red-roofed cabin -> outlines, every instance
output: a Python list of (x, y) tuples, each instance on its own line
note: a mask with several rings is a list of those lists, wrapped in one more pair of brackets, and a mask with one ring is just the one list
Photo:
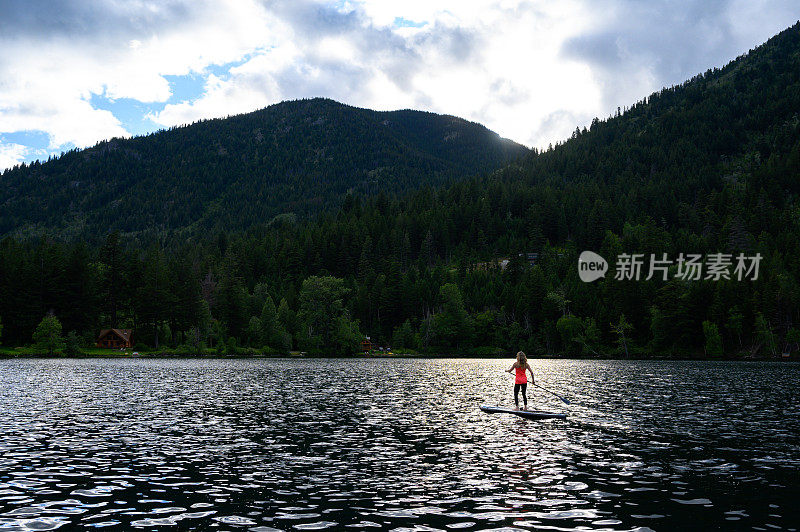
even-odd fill
[(99, 348), (109, 348), (113, 349), (128, 348), (133, 346), (131, 339), (132, 333), (132, 329), (105, 329), (100, 332), (96, 345)]

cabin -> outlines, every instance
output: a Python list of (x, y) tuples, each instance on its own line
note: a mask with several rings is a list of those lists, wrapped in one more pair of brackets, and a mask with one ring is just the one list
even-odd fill
[(362, 352), (367, 353), (369, 353), (372, 349), (372, 345), (369, 337), (367, 337), (362, 340), (361, 345)]
[(117, 329), (113, 328), (101, 330), (96, 345), (99, 348), (105, 348), (116, 349), (129, 348), (133, 346), (131, 339), (132, 335), (132, 329)]

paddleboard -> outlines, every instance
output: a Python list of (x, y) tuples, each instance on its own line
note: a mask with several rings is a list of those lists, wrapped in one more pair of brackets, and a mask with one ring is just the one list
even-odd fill
[(537, 420), (544, 419), (566, 419), (566, 414), (560, 413), (525, 410), (517, 410), (508, 408), (496, 407), (485, 405), (480, 406), (480, 408), (483, 412), (492, 413), (504, 413), (513, 414), (524, 418)]

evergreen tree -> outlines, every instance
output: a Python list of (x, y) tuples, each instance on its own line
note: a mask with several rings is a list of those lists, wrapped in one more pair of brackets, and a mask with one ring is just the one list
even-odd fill
[(626, 357), (629, 357), (628, 344), (628, 332), (632, 330), (633, 328), (631, 324), (627, 322), (624, 314), (621, 314), (617, 323), (611, 325), (611, 330), (617, 337), (617, 341), (619, 345), (624, 351)]
[(62, 325), (56, 316), (49, 314), (44, 317), (36, 328), (33, 334), (34, 348), (41, 350), (50, 356), (64, 347), (62, 335)]
[(63, 347), (64, 349), (64, 354), (69, 357), (73, 357), (78, 356), (82, 354), (81, 347), (81, 343), (80, 339), (75, 331), (70, 331), (64, 339)]
[(723, 354), (722, 338), (719, 332), (717, 325), (709, 321), (704, 321), (702, 325), (705, 341), (705, 349), (706, 355), (717, 357)]

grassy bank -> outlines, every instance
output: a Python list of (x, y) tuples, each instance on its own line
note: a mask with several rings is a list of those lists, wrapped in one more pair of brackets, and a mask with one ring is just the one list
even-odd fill
[[(376, 359), (399, 358), (487, 358), (510, 359), (514, 355), (497, 349), (478, 348), (464, 352), (454, 353), (422, 353), (411, 350), (406, 350), (395, 352), (380, 352), (327, 355), (294, 351), (289, 353), (249, 348), (228, 349), (224, 351), (208, 348), (198, 350), (181, 348), (143, 349), (128, 349), (124, 350), (93, 348), (82, 349), (76, 354), (68, 355), (61, 351), (48, 353), (34, 347), (0, 347), (0, 359), (19, 358), (161, 358), (283, 358), (288, 357), (307, 358), (372, 358)], [(638, 352), (627, 357), (612, 353), (595, 356), (571, 356), (559, 354), (529, 354), (529, 358), (536, 359), (607, 360), (703, 360), (707, 361), (720, 360), (734, 361), (739, 360), (769, 360), (796, 361), (800, 358), (793, 353), (790, 357), (768, 357), (747, 355), (728, 357), (709, 357), (691, 353), (650, 353)]]

